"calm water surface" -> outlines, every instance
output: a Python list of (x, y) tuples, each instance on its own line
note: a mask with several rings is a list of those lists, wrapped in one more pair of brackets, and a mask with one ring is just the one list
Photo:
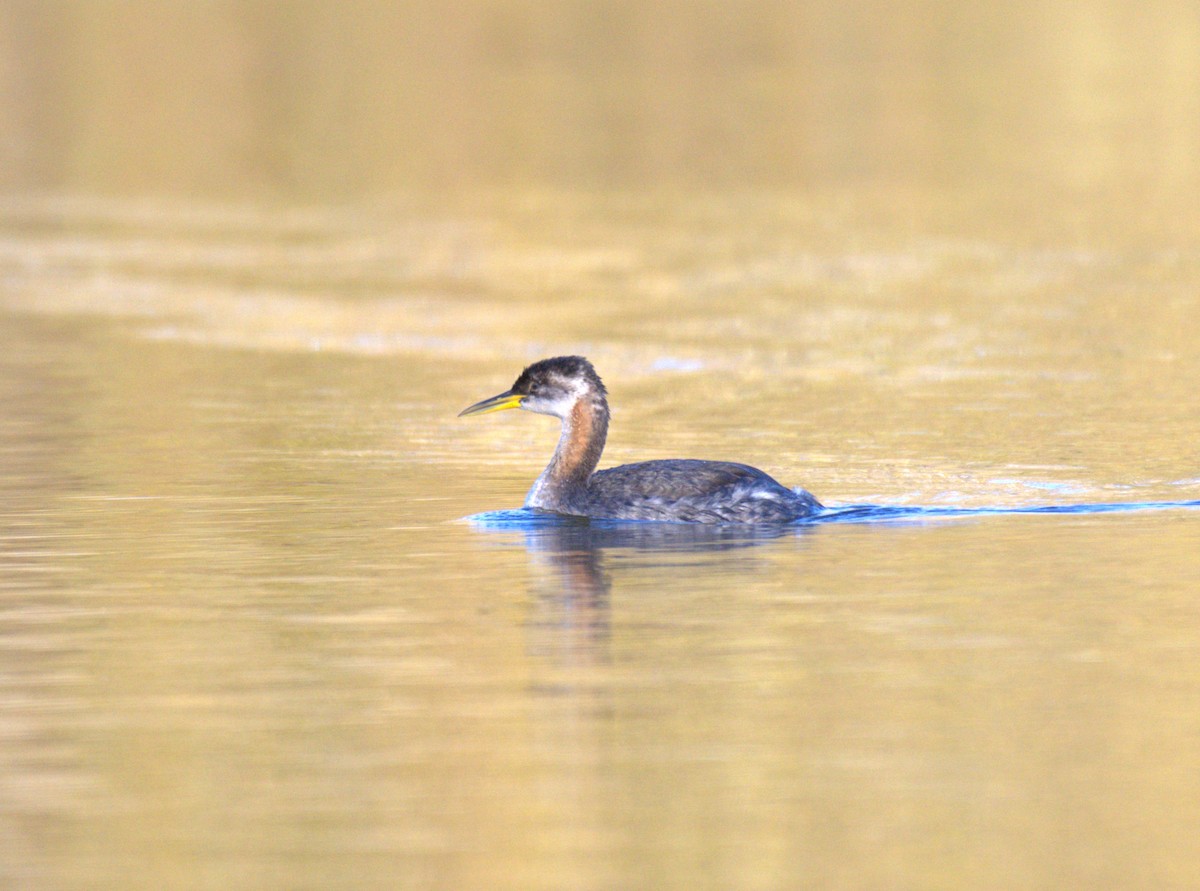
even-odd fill
[[(16, 888), (1192, 888), (1200, 881), (1200, 511), (1173, 509), (744, 530), (466, 520), (519, 505), (558, 436), (552, 420), (520, 413), (458, 420), (461, 407), (506, 388), (527, 361), (567, 351), (588, 354), (606, 380), (616, 412), (604, 463), (678, 456), (744, 460), (835, 504), (985, 508), (1199, 499), (1200, 266), (1194, 84), (1200, 28), (1189, 14), (1133, 15), (1134, 6), (1100, 4), (1077, 17), (1029, 3), (1011, 23), (945, 10), (945, 30), (913, 12), (860, 21), (819, 4), (803, 16), (764, 6), (766, 17), (627, 10), (617, 25), (539, 7), (450, 21), (417, 3), (411, 31), (366, 5), (332, 29), (322, 6), (242, 15), (213, 7), (180, 23), (147, 12), (134, 29), (107, 5), (45, 18), (18, 4), (0, 17), (5, 46), (39, 38), (49, 61), (14, 55), (0, 107), (8, 131), (0, 237), (0, 886)], [(118, 60), (187, 75), (143, 96)], [(90, 53), (68, 67), (48, 37), (67, 23)], [(189, 50), (192, 32), (225, 49), (223, 67)], [(400, 107), (428, 136), (368, 114)], [(462, 57), (448, 85), (433, 76), (448, 54)], [(811, 124), (777, 117), (798, 96)], [(666, 46), (653, 38), (668, 23), (688, 25)], [(412, 34), (397, 52), (380, 34)]]

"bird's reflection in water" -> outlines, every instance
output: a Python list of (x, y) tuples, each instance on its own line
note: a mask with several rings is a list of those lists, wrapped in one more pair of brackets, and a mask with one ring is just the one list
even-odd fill
[(782, 525), (721, 525), (591, 520), (522, 509), (487, 513), (468, 518), (472, 525), (484, 531), (519, 534), (534, 564), (531, 629), (535, 632), (531, 647), (534, 653), (565, 665), (580, 666), (608, 660), (611, 631), (610, 603), (614, 571), (660, 568), (697, 569), (681, 557), (745, 550), (777, 538), (804, 534), (805, 527)]

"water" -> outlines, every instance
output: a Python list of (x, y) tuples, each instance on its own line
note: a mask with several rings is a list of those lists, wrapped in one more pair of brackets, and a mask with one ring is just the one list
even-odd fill
[[(1199, 471), (1196, 464), (1200, 270), (1195, 82), (1200, 26), (1190, 5), (1105, 2), (1071, 8), (1021, 2), (1004, 16), (952, 6), (848, 11), (840, 4), (596, 8), (432, 4), (258, 7), (6, 5), (0, 15), (0, 613), (0, 888), (1194, 888), (1200, 858)], [(615, 411), (603, 465), (677, 456), (747, 461), (833, 506), (820, 522), (770, 530), (550, 520), (518, 509), (557, 438), (551, 420), (519, 413), (458, 420), (459, 409), (507, 387), (527, 361), (568, 351), (589, 355), (607, 382)]]

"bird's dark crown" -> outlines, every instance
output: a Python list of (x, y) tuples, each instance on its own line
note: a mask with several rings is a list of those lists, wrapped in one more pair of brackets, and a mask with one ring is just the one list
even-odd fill
[(575, 381), (583, 381), (601, 396), (606, 395), (606, 388), (591, 363), (585, 358), (578, 356), (563, 356), (541, 360), (530, 365), (524, 369), (511, 388), (512, 393), (527, 395), (534, 394), (538, 388), (548, 387), (566, 388)]

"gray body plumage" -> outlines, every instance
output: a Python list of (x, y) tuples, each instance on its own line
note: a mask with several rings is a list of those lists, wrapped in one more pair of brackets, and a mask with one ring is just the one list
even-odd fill
[(704, 523), (784, 523), (807, 517), (821, 508), (815, 498), (806, 492), (788, 489), (762, 471), (744, 464), (687, 459), (651, 461), (624, 465), (594, 472), (585, 486), (556, 493), (543, 492), (526, 505), (568, 514), (598, 518)]
[(588, 360), (575, 356), (543, 360), (526, 368), (509, 391), (465, 409), (464, 415), (516, 407), (560, 418), (563, 427), (553, 458), (530, 490), (525, 503), (527, 507), (592, 518), (700, 523), (787, 523), (809, 516), (823, 508), (809, 492), (787, 488), (759, 469), (738, 463), (686, 459), (648, 461), (595, 471), (606, 439), (609, 416), (605, 387)]

